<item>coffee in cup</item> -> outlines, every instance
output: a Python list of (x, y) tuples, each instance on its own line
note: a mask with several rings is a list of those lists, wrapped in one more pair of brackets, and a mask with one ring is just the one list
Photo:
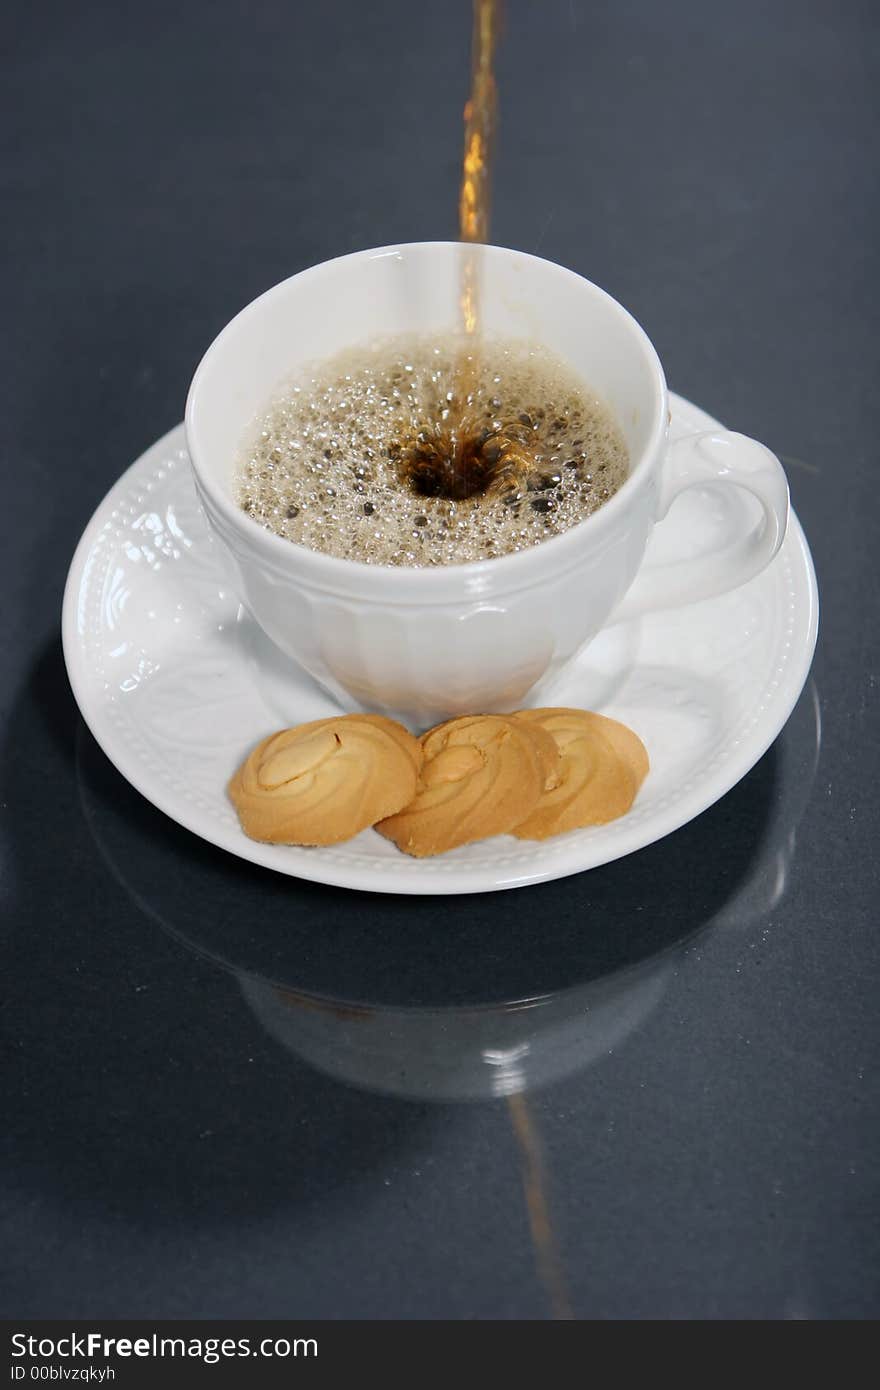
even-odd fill
[(462, 341), (453, 336), (435, 338), (410, 335), (390, 338), (343, 353), (299, 373), (277, 392), (248, 438), (241, 454), (237, 482), (239, 504), (250, 517), (283, 538), (331, 556), (372, 564), (422, 567), (472, 562), (512, 554), (559, 535), (593, 514), (626, 481), (628, 446), (609, 408), (558, 355), (524, 341), (485, 341), (472, 361), (466, 398), (460, 399)]

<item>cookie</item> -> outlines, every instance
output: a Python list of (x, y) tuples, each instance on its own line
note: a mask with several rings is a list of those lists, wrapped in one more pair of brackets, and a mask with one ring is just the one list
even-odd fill
[(417, 857), (432, 856), (471, 842), (510, 831), (537, 805), (548, 778), (549, 747), (543, 739), (533, 735), (527, 723), (508, 715), (480, 715), (455, 718), (432, 729), (422, 737), (423, 764), (417, 794), (403, 809), (374, 827), (403, 851)]
[[(543, 790), (549, 790), (556, 786), (560, 775), (560, 751), (552, 735), (538, 721), (528, 721), (528, 731), (536, 746), (543, 775)], [(517, 715), (513, 714), (506, 717), (516, 719)]]
[(541, 728), (553, 737), (559, 752), (556, 784), (546, 787), (536, 807), (524, 817), (513, 833), (520, 838), (541, 840), (568, 830), (606, 823), (628, 813), (649, 769), (648, 755), (639, 737), (625, 725), (601, 715), (577, 709), (552, 708), (518, 711), (517, 718), (531, 728)]
[(320, 720), (277, 732), (259, 743), (230, 780), (228, 791), (246, 834), (260, 841), (308, 846), (329, 845), (342, 842), (405, 806), (415, 795), (422, 756), (420, 744), (402, 725), (381, 716), (358, 714)]

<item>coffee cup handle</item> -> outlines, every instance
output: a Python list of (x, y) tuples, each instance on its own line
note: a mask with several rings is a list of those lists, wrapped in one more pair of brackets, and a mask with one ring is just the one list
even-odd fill
[(781, 463), (765, 445), (736, 432), (716, 429), (684, 437), (671, 443), (662, 466), (656, 519), (660, 522), (680, 494), (690, 488), (712, 489), (735, 486), (751, 492), (761, 504), (763, 516), (759, 524), (730, 539), (722, 548), (701, 556), (668, 563), (643, 563), (634, 583), (612, 615), (611, 622), (627, 621), (649, 612), (682, 606), (724, 593), (741, 585), (762, 571), (776, 555), (785, 537), (789, 507), (788, 483)]

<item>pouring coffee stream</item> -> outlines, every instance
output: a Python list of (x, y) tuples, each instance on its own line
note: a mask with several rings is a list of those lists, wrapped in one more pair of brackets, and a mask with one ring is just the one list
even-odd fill
[[(472, 60), (471, 92), (465, 107), (465, 140), (459, 204), (459, 238), (467, 247), (488, 241), (491, 181), (491, 165), (497, 106), (497, 92), (493, 67), (498, 20), (497, 0), (475, 0)], [(479, 269), (476, 253), (466, 248), (463, 259), (460, 306), (465, 348), (459, 361), (456, 384), (461, 408), (472, 394), (477, 372), (477, 356), (480, 346), (480, 292)]]
[(453, 388), (441, 430), (420, 429), (416, 439), (400, 445), (400, 474), (416, 494), (462, 501), (488, 492), (511, 492), (534, 465), (527, 446), (532, 427), (519, 420), (512, 422), (493, 421), (488, 425), (476, 419), (473, 409), (480, 375), (481, 353), (480, 259), (475, 247), (489, 239), (491, 172), (497, 108), (497, 87), (494, 74), (494, 59), (501, 14), (500, 0), (474, 0), (471, 88), (464, 110), (465, 138), (459, 201), (459, 238), (463, 245), (460, 288), (460, 330), (463, 342), (456, 365)]

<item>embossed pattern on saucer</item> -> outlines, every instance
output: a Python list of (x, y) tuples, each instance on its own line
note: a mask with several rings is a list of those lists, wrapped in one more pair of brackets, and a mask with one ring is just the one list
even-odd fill
[[(181, 425), (134, 462), (101, 503), (81, 539), (68, 576), (62, 619), (65, 657), (74, 694), (91, 732), (116, 767), (146, 798), (187, 829), (234, 854), (290, 875), (356, 889), (416, 894), (479, 892), (516, 887), (589, 869), (633, 852), (675, 830), (714, 803), (746, 774), (781, 730), (807, 678), (816, 638), (818, 606), (815, 576), (806, 540), (794, 514), (781, 553), (764, 573), (732, 594), (605, 630), (540, 701), (598, 709), (630, 724), (648, 745), (652, 770), (631, 813), (619, 821), (536, 844), (501, 836), (428, 861), (409, 859), (371, 829), (338, 848), (306, 849), (258, 844), (244, 835), (224, 793), (227, 779), (247, 749), (272, 729), (339, 712), (329, 697), (270, 643), (245, 613), (225, 577), (194, 493)], [(678, 503), (650, 541), (649, 559), (708, 545), (718, 517), (697, 498)], [(715, 427), (717, 423), (690, 403), (672, 396), (672, 436)]]

